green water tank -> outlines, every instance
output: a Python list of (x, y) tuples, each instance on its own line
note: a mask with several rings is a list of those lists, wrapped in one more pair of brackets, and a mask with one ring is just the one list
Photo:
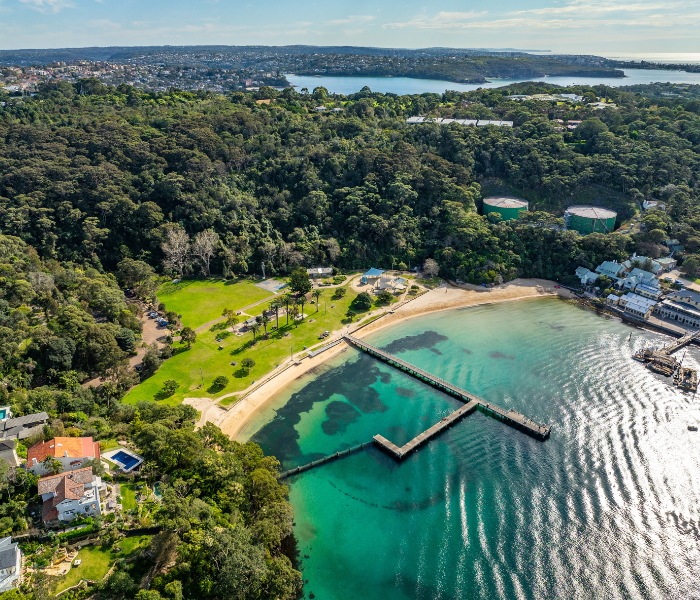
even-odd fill
[(582, 235), (587, 235), (593, 233), (608, 233), (613, 232), (617, 215), (615, 211), (595, 206), (572, 206), (567, 209), (564, 217), (567, 229), (576, 231)]
[(528, 210), (528, 202), (519, 198), (498, 196), (485, 198), (483, 201), (483, 214), (487, 215), (490, 213), (499, 213), (503, 221), (517, 219), (520, 212)]

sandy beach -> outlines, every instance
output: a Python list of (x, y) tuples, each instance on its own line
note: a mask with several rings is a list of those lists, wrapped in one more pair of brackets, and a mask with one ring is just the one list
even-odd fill
[[(551, 281), (535, 279), (517, 279), (507, 284), (491, 288), (487, 288), (468, 285), (457, 286), (446, 284), (428, 292), (406, 304), (399, 307), (366, 326), (353, 327), (334, 331), (329, 341), (336, 339), (343, 333), (352, 333), (359, 337), (408, 319), (443, 310), (530, 298), (558, 295), (567, 298), (573, 297), (572, 293), (562, 288), (554, 287), (558, 284)], [(198, 426), (209, 420), (218, 425), (226, 435), (234, 440), (250, 417), (270, 400), (274, 394), (298, 378), (318, 367), (347, 348), (347, 345), (343, 342), (317, 356), (301, 360), (299, 364), (290, 366), (271, 379), (226, 411), (216, 406), (214, 401), (199, 398), (196, 408), (203, 412)]]

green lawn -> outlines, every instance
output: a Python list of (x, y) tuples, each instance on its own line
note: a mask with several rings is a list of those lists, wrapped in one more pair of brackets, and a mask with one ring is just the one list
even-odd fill
[[(123, 400), (129, 404), (144, 400), (156, 400), (169, 404), (178, 404), (186, 397), (200, 397), (215, 398), (228, 393), (243, 390), (262, 378), (290, 356), (290, 348), (296, 356), (303, 351), (304, 346), (311, 346), (320, 342), (318, 335), (327, 330), (331, 331), (339, 329), (346, 324), (345, 314), (357, 294), (351, 290), (341, 300), (331, 300), (334, 289), (324, 290), (318, 314), (315, 305), (306, 305), (304, 309), (307, 318), (296, 327), (292, 324), (286, 325), (286, 317), (279, 318), (280, 329), (272, 332), (266, 341), (258, 336), (258, 342), (252, 346), (252, 332), (241, 336), (230, 335), (219, 344), (215, 339), (220, 330), (201, 332), (192, 348), (184, 351), (165, 361), (156, 374), (130, 390)], [(159, 394), (165, 380), (172, 379), (181, 384), (175, 394), (162, 400)], [(221, 391), (208, 391), (212, 382), (219, 374), (229, 378), (229, 384)], [(231, 366), (231, 361), (239, 364), (243, 358), (252, 358), (256, 364), (247, 375), (239, 366)], [(255, 314), (260, 314), (265, 305), (261, 305)], [(274, 318), (268, 327), (268, 333), (275, 323)], [(324, 314), (324, 302), (327, 306), (327, 314)], [(203, 374), (204, 384), (199, 388)], [(291, 334), (284, 338), (284, 333)]]
[(109, 451), (120, 447), (116, 439), (109, 439), (105, 440), (99, 440), (100, 448), (100, 453), (104, 453)]
[(128, 484), (120, 483), (120, 493), (122, 500), (122, 506), (124, 511), (135, 509), (137, 505), (135, 493), (135, 488), (134, 484)]
[(273, 294), (255, 286), (253, 280), (245, 279), (233, 280), (212, 279), (208, 280), (184, 280), (178, 284), (166, 283), (162, 285), (157, 294), (159, 301), (166, 304), (166, 309), (183, 315), (182, 320), (183, 325), (195, 328), (221, 316), (224, 308), (236, 310), (273, 295)]
[(126, 557), (147, 547), (151, 536), (136, 536), (122, 539), (117, 542), (116, 546), (120, 547), (120, 552), (115, 552), (111, 549), (104, 549), (100, 547), (90, 546), (80, 549), (77, 558), (83, 562), (78, 566), (71, 568), (70, 572), (65, 576), (57, 579), (54, 587), (54, 591), (60, 591), (75, 585), (82, 579), (101, 580), (105, 575), (114, 561), (118, 558)]

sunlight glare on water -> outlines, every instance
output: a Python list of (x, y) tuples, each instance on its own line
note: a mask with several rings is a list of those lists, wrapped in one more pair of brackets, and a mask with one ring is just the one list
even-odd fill
[[(630, 357), (637, 348), (668, 339), (659, 334), (640, 330), (556, 299), (537, 299), (442, 312), (403, 322), (368, 336), (368, 341), (493, 403), (554, 426), (551, 439), (543, 443), (478, 412), (466, 418), (399, 464), (373, 447), (285, 480), (295, 512), (295, 532), (307, 598), (385, 600), (474, 598), (529, 599), (699, 598), (698, 499), (700, 495), (700, 434), (687, 431), (687, 424), (700, 422), (698, 400), (671, 387), (670, 380), (654, 375)], [(290, 468), (369, 440), (379, 433), (399, 446), (460, 406), (459, 402), (356, 350), (351, 348), (276, 396), (247, 429), (248, 435)], [(698, 349), (689, 348), (683, 364), (697, 368)]]

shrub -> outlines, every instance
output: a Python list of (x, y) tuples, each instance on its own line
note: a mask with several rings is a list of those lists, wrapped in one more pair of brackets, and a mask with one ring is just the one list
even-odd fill
[(377, 303), (380, 304), (387, 304), (391, 303), (393, 297), (392, 296), (391, 292), (387, 291), (383, 291), (377, 298)]

